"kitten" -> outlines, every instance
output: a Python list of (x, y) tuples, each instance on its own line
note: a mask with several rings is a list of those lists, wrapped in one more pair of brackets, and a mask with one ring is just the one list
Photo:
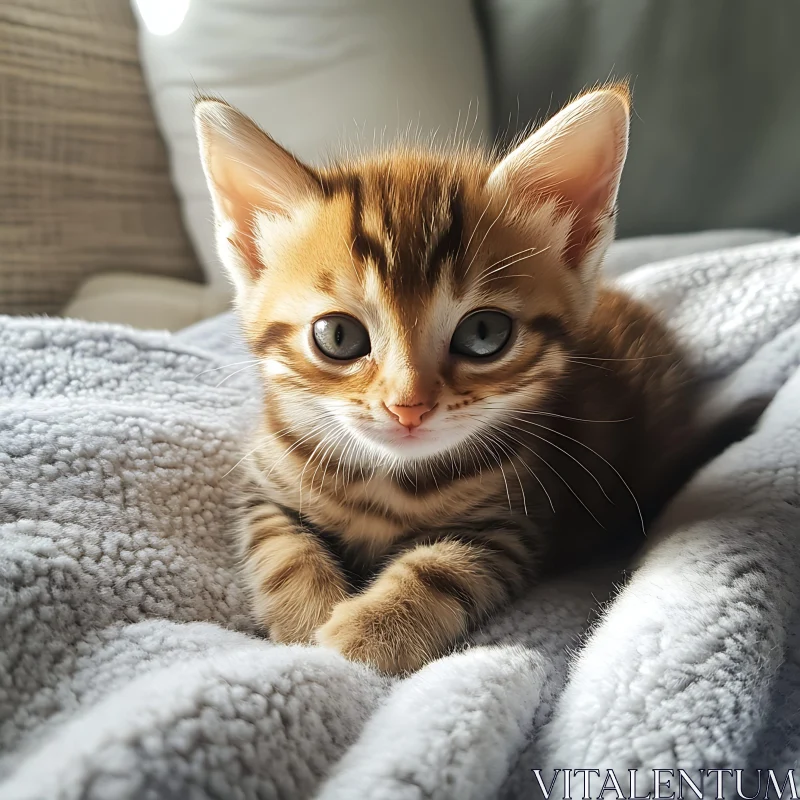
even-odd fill
[(692, 413), (696, 400), (691, 375), (672, 336), (650, 310), (599, 281), (600, 264), (613, 237), (617, 191), (628, 143), (629, 93), (616, 84), (583, 94), (499, 161), (466, 151), (445, 154), (405, 148), (317, 170), (299, 162), (241, 114), (221, 101), (202, 99), (196, 104), (196, 128), (217, 222), (219, 252), (232, 278), (245, 335), (262, 368), (266, 397), (241, 532), (246, 573), (257, 617), (276, 642), (318, 642), (390, 673), (408, 673), (449, 650), (471, 627), (518, 596), (551, 567), (610, 549), (626, 530), (642, 532), (644, 511), (657, 501), (694, 435)]

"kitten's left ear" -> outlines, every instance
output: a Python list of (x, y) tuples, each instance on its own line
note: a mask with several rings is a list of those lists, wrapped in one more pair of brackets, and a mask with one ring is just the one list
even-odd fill
[(195, 104), (195, 123), (201, 158), (212, 199), (217, 225), (217, 241), (219, 254), (240, 293), (248, 287), (265, 267), (257, 242), (257, 228), (260, 216), (271, 218), (289, 218), (297, 207), (320, 190), (310, 169), (303, 165), (242, 113), (220, 100), (202, 99)]
[(581, 283), (593, 277), (613, 236), (615, 209), (619, 183), (627, 152), (630, 104), (630, 93), (625, 85), (613, 85), (583, 94), (532, 134), (501, 161), (492, 171), (488, 183), (490, 190), (507, 194), (510, 204), (520, 216), (549, 216), (539, 222), (543, 226), (564, 227), (561, 257), (567, 266), (582, 273)]

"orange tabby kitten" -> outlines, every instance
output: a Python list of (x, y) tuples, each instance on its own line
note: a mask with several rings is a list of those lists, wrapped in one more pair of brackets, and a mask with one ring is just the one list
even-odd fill
[(195, 121), (217, 221), (219, 252), (234, 281), (243, 329), (263, 372), (266, 398), (241, 533), (247, 577), (257, 616), (277, 642), (319, 642), (389, 673), (405, 673), (446, 652), (474, 625), (531, 586), (546, 567), (610, 547), (623, 531), (642, 526), (640, 507), (657, 501), (692, 432), (692, 378), (669, 334), (647, 308), (599, 283), (600, 265), (614, 232), (615, 202), (628, 141), (629, 97), (626, 87), (611, 85), (578, 98), (498, 162), (468, 151), (447, 154), (404, 148), (319, 170), (300, 163), (243, 115), (219, 100), (199, 100)]

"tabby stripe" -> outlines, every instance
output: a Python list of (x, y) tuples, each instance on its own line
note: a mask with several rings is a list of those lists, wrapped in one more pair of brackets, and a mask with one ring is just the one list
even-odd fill
[[(517, 390), (530, 382), (533, 371), (541, 371), (541, 362), (544, 356), (554, 348), (560, 345), (559, 341), (551, 340), (544, 343), (542, 347), (531, 353), (523, 363), (511, 363), (499, 367), (493, 372), (486, 375), (484, 379), (492, 388), (494, 394)], [(540, 374), (539, 378), (544, 377)]]
[(307, 567), (306, 563), (301, 559), (286, 564), (279, 568), (271, 570), (262, 580), (261, 585), (263, 590), (266, 594), (277, 592), (293, 579), (297, 573)]
[(250, 489), (246, 500), (243, 504), (243, 508), (246, 510), (253, 510), (269, 503), (261, 494), (257, 493)]
[(389, 191), (388, 182), (385, 180), (381, 182), (381, 201), (383, 209), (383, 223), (386, 237), (391, 241), (395, 241), (395, 223), (394, 216), (389, 195)]
[(268, 352), (279, 348), (283, 355), (290, 354), (294, 351), (289, 346), (289, 341), (296, 331), (297, 326), (286, 322), (275, 321), (267, 324), (263, 331), (253, 340), (251, 340), (251, 346), (256, 355), (262, 356)]
[(280, 511), (270, 506), (266, 506), (263, 510), (255, 509), (250, 512), (247, 517), (248, 524), (254, 526), (258, 524), (264, 523), (273, 518), (282, 516)]
[(460, 576), (460, 571), (449, 567), (444, 561), (437, 563), (428, 560), (421, 562), (405, 562), (404, 564), (413, 574), (416, 579), (428, 589), (454, 599), (470, 610), (474, 610), (476, 605), (475, 598), (463, 584), (463, 580)]
[[(498, 537), (477, 535), (473, 536), (465, 535), (457, 537), (459, 542), (474, 547), (479, 547), (489, 552), (494, 556), (506, 561), (515, 568), (519, 567), (519, 551), (515, 548), (502, 543)], [(448, 535), (446, 540), (453, 540), (455, 537)]]
[(401, 526), (407, 523), (405, 519), (383, 505), (378, 506), (364, 501), (352, 499), (348, 499), (346, 495), (340, 501), (340, 505), (346, 508), (366, 516), (373, 516), (388, 520), (396, 525)]
[(345, 193), (352, 194), (352, 188), (353, 174), (340, 171), (334, 174), (324, 176), (318, 174), (317, 179), (324, 197), (328, 199), (333, 199), (336, 195)]
[(564, 326), (563, 322), (553, 315), (545, 314), (537, 317), (527, 323), (528, 330), (540, 335), (548, 340), (561, 342), (565, 344), (569, 342), (569, 337)]
[(331, 294), (335, 286), (336, 281), (334, 273), (331, 271), (324, 271), (315, 277), (314, 283), (315, 289), (322, 293)]
[(351, 239), (353, 243), (353, 249), (362, 262), (369, 260), (373, 261), (384, 279), (387, 273), (388, 265), (387, 256), (382, 246), (375, 238), (364, 231), (363, 224), (363, 185), (361, 176), (354, 174), (344, 173), (319, 179), (324, 195), (329, 198), (341, 193), (350, 193), (352, 208), (352, 223)]
[(249, 538), (246, 551), (246, 556), (251, 559), (264, 542), (277, 536), (289, 536), (294, 535), (284, 526), (264, 523), (256, 527), (252, 527), (248, 526), (247, 531)]
[[(506, 581), (521, 580), (523, 576), (528, 575), (533, 569), (534, 554), (525, 546), (521, 536), (510, 532), (504, 537), (495, 532), (476, 532), (472, 534), (468, 532), (463, 533), (448, 533), (437, 540), (442, 541), (454, 541), (466, 546), (481, 548), (501, 561), (490, 559), (487, 565)], [(514, 542), (503, 541), (510, 539)], [(431, 544), (436, 540), (431, 539)]]
[(430, 285), (434, 285), (438, 281), (443, 263), (447, 261), (454, 262), (458, 258), (463, 245), (464, 223), (464, 211), (461, 196), (461, 189), (458, 183), (454, 183), (448, 193), (448, 208), (449, 224), (438, 240), (427, 265), (426, 277)]
[(362, 587), (365, 579), (349, 560), (343, 543), (335, 534), (329, 533), (315, 525), (304, 515), (291, 508), (275, 503), (274, 505), (297, 527), (298, 533), (312, 536), (324, 547), (328, 554), (342, 571), (345, 578), (352, 590), (357, 590)]
[(363, 186), (360, 177), (354, 177), (352, 185), (353, 210), (352, 221), (352, 234), (353, 246), (362, 262), (370, 260), (375, 264), (381, 276), (386, 279), (388, 272), (388, 259), (385, 250), (378, 241), (364, 230), (363, 209)]

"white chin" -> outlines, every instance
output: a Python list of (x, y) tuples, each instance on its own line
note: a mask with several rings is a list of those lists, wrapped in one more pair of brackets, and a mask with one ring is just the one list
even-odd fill
[(432, 431), (408, 435), (386, 436), (376, 436), (358, 431), (357, 436), (373, 450), (378, 452), (382, 456), (401, 461), (416, 461), (429, 459), (446, 452), (458, 444), (464, 437), (441, 432)]

